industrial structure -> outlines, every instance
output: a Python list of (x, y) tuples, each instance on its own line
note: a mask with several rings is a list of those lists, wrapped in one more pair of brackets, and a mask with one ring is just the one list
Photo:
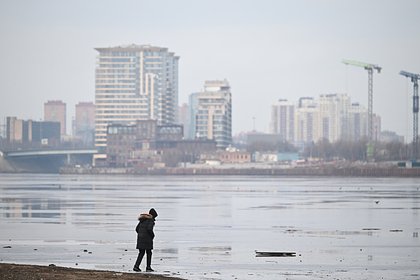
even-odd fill
[(400, 71), (400, 75), (404, 76), (411, 79), (411, 81), (413, 84), (413, 160), (417, 160), (418, 152), (418, 119), (419, 105), (418, 86), (418, 82), (420, 79), (420, 74), (416, 74), (404, 71)]
[(373, 135), (374, 135), (373, 114), (373, 73), (375, 69), (378, 73), (380, 73), (382, 68), (379, 66), (375, 64), (366, 63), (357, 61), (349, 60), (343, 60), (342, 62), (347, 65), (358, 66), (356, 67), (361, 67), (368, 71), (368, 138), (371, 143), (374, 140)]

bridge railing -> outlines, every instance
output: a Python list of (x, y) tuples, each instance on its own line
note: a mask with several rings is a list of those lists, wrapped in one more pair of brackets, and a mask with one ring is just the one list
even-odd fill
[(6, 153), (12, 152), (23, 151), (39, 151), (46, 150), (44, 151), (53, 150), (59, 150), (57, 149), (63, 150), (86, 149), (95, 149), (95, 147), (93, 146), (89, 146), (77, 143), (63, 143), (55, 145), (42, 145), (39, 143), (8, 143), (5, 141), (0, 141), (0, 151), (2, 151)]

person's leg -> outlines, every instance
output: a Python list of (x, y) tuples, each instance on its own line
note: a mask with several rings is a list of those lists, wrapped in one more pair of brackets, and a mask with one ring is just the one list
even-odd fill
[(152, 254), (152, 250), (151, 249), (147, 249), (149, 250), (146, 250), (147, 258), (147, 264), (146, 271), (154, 271), (151, 267)]
[(143, 249), (139, 249), (139, 253), (135, 264), (133, 270), (137, 271), (141, 271), (139, 267), (143, 258), (144, 254), (145, 254), (145, 250)]

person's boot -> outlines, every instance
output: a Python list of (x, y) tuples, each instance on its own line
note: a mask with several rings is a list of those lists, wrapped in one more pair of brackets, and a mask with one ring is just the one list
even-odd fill
[(133, 271), (140, 272), (141, 272), (141, 269), (139, 267), (135, 267), (134, 266)]
[(152, 252), (150, 250), (147, 255), (147, 261), (146, 272), (151, 272), (155, 271), (151, 268)]

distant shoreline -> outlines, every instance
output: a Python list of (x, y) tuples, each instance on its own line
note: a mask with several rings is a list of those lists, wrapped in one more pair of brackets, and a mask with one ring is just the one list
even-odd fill
[(359, 177), (420, 177), (420, 168), (379, 167), (373, 167), (369, 166), (363, 167), (348, 167), (318, 166), (312, 167), (278, 168), (238, 168), (230, 167), (224, 168), (200, 167), (178, 168), (150, 168), (146, 169), (126, 168), (62, 168), (60, 171), (61, 174), (96, 175), (137, 175), (162, 176), (226, 176), (314, 176)]

